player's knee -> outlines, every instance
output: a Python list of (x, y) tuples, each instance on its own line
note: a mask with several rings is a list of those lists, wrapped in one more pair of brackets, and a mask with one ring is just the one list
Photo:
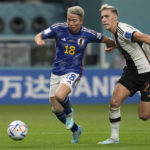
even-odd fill
[(119, 101), (113, 98), (111, 98), (110, 103), (110, 107), (113, 108), (119, 108), (121, 104)]
[(55, 113), (55, 109), (52, 105), (51, 110), (54, 114)]
[(52, 106), (51, 109), (51, 110), (54, 114), (59, 112), (59, 109), (56, 108)]
[(58, 113), (62, 111), (63, 110), (59, 108), (61, 107), (55, 107), (53, 106), (52, 105), (51, 110), (54, 114)]
[(50, 98), (51, 110), (53, 113), (58, 113), (62, 111), (63, 109), (62, 105), (58, 102), (57, 101), (55, 98)]
[(140, 119), (146, 121), (150, 118), (150, 115), (147, 113), (140, 113), (139, 116)]
[(55, 94), (55, 98), (59, 101), (63, 101), (65, 97), (64, 98), (63, 94), (56, 92)]

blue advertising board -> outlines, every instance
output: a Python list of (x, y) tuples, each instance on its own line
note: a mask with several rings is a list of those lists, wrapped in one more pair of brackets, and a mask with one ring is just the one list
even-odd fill
[[(49, 79), (51, 71), (50, 69), (19, 69), (11, 70), (1, 69), (0, 72), (0, 104), (49, 104)], [(109, 103), (109, 99), (110, 99), (114, 88), (117, 82), (120, 77), (122, 72), (121, 70), (108, 69), (102, 70), (104, 69), (85, 69), (82, 77), (79, 83), (75, 88), (70, 95), (72, 103), (87, 104), (96, 104), (94, 103), (102, 104)], [(140, 97), (138, 93), (131, 98), (129, 98), (124, 102), (129, 103), (136, 103), (139, 101)]]

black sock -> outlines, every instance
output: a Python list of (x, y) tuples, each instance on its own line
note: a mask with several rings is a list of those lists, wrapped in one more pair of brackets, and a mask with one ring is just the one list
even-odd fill
[(71, 103), (69, 97), (68, 96), (63, 100), (65, 101), (60, 102), (63, 107), (64, 107), (66, 114), (67, 115), (71, 113), (72, 111), (71, 107)]
[(74, 123), (73, 127), (71, 129), (72, 132), (76, 132), (78, 129), (78, 127), (76, 123)]
[(56, 116), (64, 125), (66, 121), (66, 114), (64, 109), (63, 111), (59, 113), (55, 113)]

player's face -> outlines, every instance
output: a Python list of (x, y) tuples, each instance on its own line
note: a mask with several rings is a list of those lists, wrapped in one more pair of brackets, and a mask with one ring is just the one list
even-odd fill
[(114, 13), (110, 11), (112, 10), (109, 9), (105, 9), (107, 10), (103, 10), (101, 13), (101, 19), (105, 29), (110, 31), (114, 33), (116, 32), (117, 24), (117, 15)]
[(67, 21), (69, 29), (72, 33), (78, 33), (79, 32), (81, 27), (83, 23), (83, 21), (80, 17), (80, 16), (73, 14), (68, 14), (67, 17)]

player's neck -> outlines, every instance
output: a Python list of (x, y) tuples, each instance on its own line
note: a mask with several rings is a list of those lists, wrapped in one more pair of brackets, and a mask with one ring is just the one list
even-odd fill
[(69, 28), (69, 32), (72, 34), (78, 34), (80, 31), (82, 27), (78, 30), (74, 31), (71, 31)]
[(113, 26), (110, 31), (114, 34), (118, 31), (117, 30), (118, 22), (116, 22)]

